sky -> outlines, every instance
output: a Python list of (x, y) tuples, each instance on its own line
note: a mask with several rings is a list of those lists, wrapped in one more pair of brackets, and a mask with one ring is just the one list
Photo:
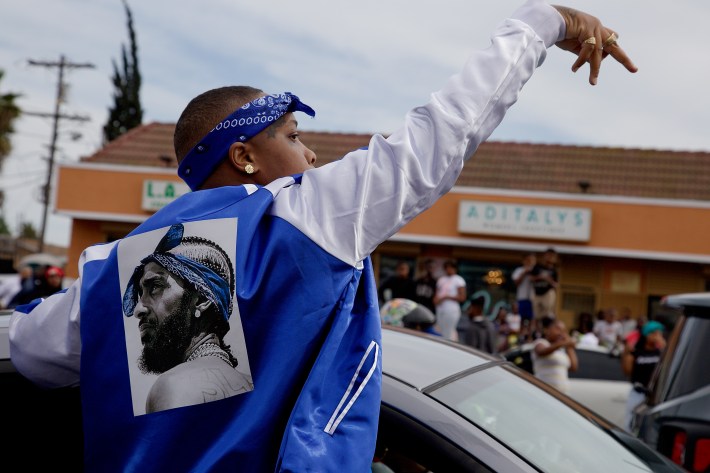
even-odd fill
[[(519, 5), (523, 0), (404, 0), (343, 2), (336, 0), (259, 0), (145, 1), (129, 0), (137, 38), (144, 122), (175, 123), (189, 99), (206, 90), (225, 85), (251, 85), (272, 93), (290, 90), (318, 112), (314, 120), (303, 115), (298, 122), (303, 130), (354, 133), (392, 133), (410, 108), (427, 102), (431, 92), (439, 89), (449, 76), (459, 71), (471, 51), (487, 47), (491, 31)], [(593, 14), (619, 33), (619, 43), (640, 69), (633, 75), (609, 58), (604, 61), (598, 85), (588, 84), (588, 67), (572, 73), (573, 55), (552, 47), (544, 64), (538, 69), (490, 140), (520, 142), (710, 152), (710, 60), (705, 33), (710, 12), (710, 2), (699, 0), (668, 2), (641, 0), (559, 0), (561, 4)], [(93, 65), (65, 70), (66, 98), (60, 112), (90, 120), (60, 120), (55, 163), (72, 163), (102, 147), (102, 130), (113, 102), (113, 61), (121, 62), (121, 47), (129, 44), (125, 10), (121, 0), (2, 0), (0, 11), (0, 69), (4, 70), (0, 93), (22, 93), (17, 103), (26, 112), (50, 113), (54, 111), (59, 68), (30, 65), (30, 61), (58, 62), (63, 55), (68, 63)], [(53, 120), (25, 114), (16, 123), (12, 151), (0, 173), (0, 187), (5, 191), (4, 216), (12, 230), (29, 221), (39, 230), (44, 216), (39, 194), (47, 179)], [(70, 237), (70, 219), (53, 214), (50, 201), (45, 242), (67, 247)]]

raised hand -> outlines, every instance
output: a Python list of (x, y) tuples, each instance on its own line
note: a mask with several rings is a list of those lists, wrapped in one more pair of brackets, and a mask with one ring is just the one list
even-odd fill
[(589, 83), (595, 86), (597, 82), (602, 60), (610, 55), (630, 72), (635, 73), (638, 69), (618, 43), (618, 34), (613, 30), (603, 25), (599, 19), (586, 13), (568, 7), (553, 5), (563, 17), (567, 27), (565, 39), (555, 44), (559, 47), (576, 54), (577, 58), (572, 66), (572, 70), (576, 72), (584, 63), (589, 62), (590, 66)]

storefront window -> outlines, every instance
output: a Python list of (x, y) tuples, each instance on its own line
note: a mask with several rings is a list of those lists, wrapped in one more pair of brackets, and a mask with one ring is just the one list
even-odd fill
[(500, 307), (510, 308), (515, 299), (516, 288), (511, 276), (516, 266), (496, 263), (496, 264), (466, 260), (460, 260), (459, 265), (459, 273), (465, 280), (467, 284), (467, 294), (468, 298), (483, 296), (487, 302), (484, 310), (487, 315), (494, 317)]
[(596, 310), (596, 296), (592, 288), (577, 288), (573, 289), (569, 288), (565, 289), (563, 287), (562, 296), (562, 310), (575, 314), (575, 318), (579, 313), (594, 313)]
[[(512, 265), (464, 260), (457, 260), (459, 272), (466, 282), (466, 292), (468, 298), (482, 296), (486, 299), (487, 303), (484, 309), (487, 315), (494, 316), (498, 311), (499, 307), (503, 306), (509, 309), (515, 298), (516, 289), (511, 277), (512, 272), (516, 265)], [(413, 257), (405, 257), (393, 255), (379, 255), (379, 261), (378, 286), (395, 274), (397, 264), (401, 261), (407, 262), (412, 270), (410, 274), (413, 279), (417, 276), (417, 259)], [(445, 258), (434, 258), (439, 276), (443, 274), (442, 264)]]

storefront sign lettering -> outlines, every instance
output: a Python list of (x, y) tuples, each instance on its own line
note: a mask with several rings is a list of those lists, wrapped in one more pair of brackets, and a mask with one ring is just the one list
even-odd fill
[(174, 181), (143, 180), (142, 210), (156, 211), (168, 204), (182, 195), (191, 191), (185, 183)]
[(460, 201), (458, 226), (459, 232), (519, 237), (528, 237), (561, 240), (588, 241), (590, 237), (591, 223), (591, 209), (581, 208), (550, 206), (506, 204), (490, 202), (472, 201)]

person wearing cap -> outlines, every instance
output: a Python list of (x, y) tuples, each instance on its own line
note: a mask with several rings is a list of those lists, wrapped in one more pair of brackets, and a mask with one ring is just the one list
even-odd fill
[(395, 298), (386, 302), (380, 309), (381, 320), (383, 325), (387, 325), (406, 328), (434, 335), (441, 335), (435, 326), (436, 320), (434, 313), (425, 306), (413, 300), (404, 298)]
[[(156, 212), (123, 239), (86, 248), (79, 262), (79, 277), (68, 289), (41, 302), (18, 307), (12, 317), (10, 330), (12, 361), (20, 373), (43, 387), (81, 386), (86, 471), (296, 472), (363, 472), (369, 470), (375, 449), (381, 397), (381, 326), (371, 253), (454, 186), (465, 163), (491, 134), (553, 45), (574, 53), (573, 71), (589, 63), (589, 82), (596, 84), (602, 60), (611, 57), (633, 72), (637, 70), (617, 42), (617, 33), (589, 14), (535, 0), (528, 0), (494, 31), (490, 46), (472, 54), (460, 73), (406, 115), (403, 126), (388, 136), (374, 135), (367, 148), (355, 150), (335, 162), (316, 168), (316, 154), (300, 141), (296, 111), (314, 117), (315, 111), (290, 92), (271, 94), (246, 85), (213, 88), (190, 100), (176, 123), (174, 141), (179, 175), (192, 190)], [(229, 334), (244, 334), (233, 346), (240, 366), (248, 366), (254, 389), (231, 396), (215, 396), (218, 385), (204, 391), (205, 402), (143, 413), (135, 389), (143, 387), (131, 354), (142, 339), (134, 321), (142, 315), (124, 311), (125, 294), (162, 290), (168, 279), (153, 286), (132, 274), (173, 225), (181, 223), (192, 236), (219, 243), (233, 263), (234, 290)], [(224, 315), (225, 297), (208, 298), (204, 292), (221, 279), (206, 271), (210, 284), (195, 276), (190, 283), (203, 285), (195, 309), (207, 300)], [(146, 262), (141, 275), (158, 268)]]
[(634, 408), (644, 400), (649, 384), (666, 344), (664, 333), (666, 328), (659, 321), (651, 320), (643, 325), (640, 330), (640, 336), (635, 344), (626, 343), (621, 358), (622, 368), (625, 374), (629, 377), (632, 384), (627, 400), (624, 423), (624, 428), (631, 432), (631, 422)]
[(64, 272), (61, 268), (54, 266), (49, 266), (44, 272), (42, 282), (38, 296), (41, 297), (47, 297), (63, 289), (63, 284)]

